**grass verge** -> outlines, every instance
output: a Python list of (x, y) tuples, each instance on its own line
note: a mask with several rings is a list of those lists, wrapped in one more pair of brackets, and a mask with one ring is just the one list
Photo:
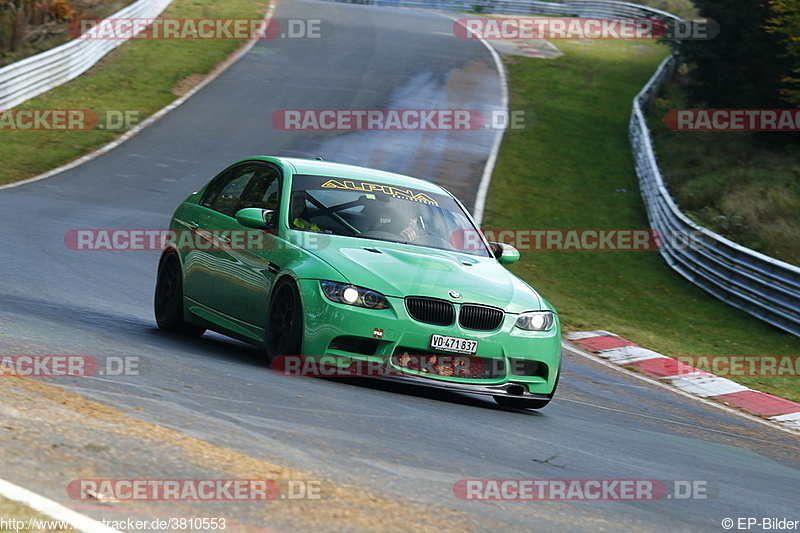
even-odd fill
[(64, 524), (35, 511), (27, 506), (15, 501), (0, 497), (0, 516), (3, 520), (0, 524), (0, 532), (35, 533), (50, 533), (70, 532), (78, 531), (71, 527), (62, 527)]
[[(143, 119), (173, 101), (240, 46), (243, 41), (225, 40), (143, 40), (123, 44), (82, 76), (19, 106), (14, 109), (89, 109), (101, 112), (113, 110), (135, 112)], [(41, 173), (69, 162), (112, 140), (123, 132), (96, 129), (85, 131), (0, 131), (0, 184), (21, 180)], [(267, 11), (268, 3), (258, 0), (175, 0), (161, 17), (168, 18), (260, 18)]]
[[(553, 60), (518, 58), (508, 59), (512, 109), (533, 109), (538, 117), (534, 128), (506, 133), (489, 192), (484, 227), (491, 229), (622, 229), (649, 228), (638, 188), (627, 132), (632, 99), (667, 53), (667, 49), (655, 43), (615, 41), (560, 41), (558, 45), (566, 55)], [(672, 271), (655, 251), (528, 251), (511, 269), (532, 284), (557, 307), (567, 330), (607, 329), (666, 355), (760, 356), (800, 354), (800, 340), (711, 297)], [(754, 376), (730, 376), (744, 385), (793, 400), (800, 401), (800, 380), (796, 375), (776, 377)]]
[(730, 132), (678, 132), (667, 129), (662, 119), (667, 111), (673, 109), (696, 108), (683, 93), (680, 78), (667, 87), (664, 96), (656, 101), (649, 121), (662, 171), (676, 201), (683, 211), (697, 223), (742, 245), (795, 265), (800, 265), (800, 162), (797, 155), (800, 145), (795, 139), (796, 133)]

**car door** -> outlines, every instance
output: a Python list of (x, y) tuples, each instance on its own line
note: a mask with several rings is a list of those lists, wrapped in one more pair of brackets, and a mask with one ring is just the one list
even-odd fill
[[(218, 272), (213, 290), (215, 307), (230, 317), (252, 325), (261, 326), (265, 325), (270, 291), (279, 267), (273, 262), (277, 239), (274, 226), (263, 231), (247, 228), (235, 220), (235, 211), (225, 213), (218, 220), (219, 237), (226, 244), (220, 248)], [(277, 221), (280, 199), (282, 174), (276, 166), (266, 163), (260, 163), (258, 171), (241, 192), (235, 209), (254, 208), (268, 209), (272, 211), (270, 220)]]
[(251, 161), (232, 166), (222, 172), (210, 182), (198, 205), (182, 206), (180, 215), (181, 223), (186, 226), (185, 230), (193, 233), (191, 245), (184, 255), (184, 266), (185, 274), (184, 291), (186, 296), (211, 308), (221, 311), (215, 290), (219, 277), (225, 275), (226, 257), (223, 250), (226, 244), (220, 239), (229, 228), (229, 221), (238, 208), (242, 194), (250, 182), (262, 169), (263, 165)]

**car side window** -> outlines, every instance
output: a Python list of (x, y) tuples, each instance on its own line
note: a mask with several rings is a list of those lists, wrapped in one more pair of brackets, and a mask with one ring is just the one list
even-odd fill
[(216, 178), (209, 186), (200, 204), (233, 218), (236, 212), (241, 208), (242, 196), (251, 180), (259, 174), (266, 167), (255, 163), (245, 163), (227, 171)]
[(251, 208), (257, 208), (273, 211), (264, 217), (268, 227), (274, 227), (278, 219), (277, 216), (280, 200), (281, 173), (277, 168), (268, 165), (263, 167), (259, 173), (252, 179), (243, 193), (241, 202), (238, 209)]
[(242, 201), (239, 209), (254, 207), (264, 209), (277, 210), (279, 206), (280, 181), (280, 172), (275, 168), (271, 166), (264, 166), (257, 176), (251, 180), (242, 195)]

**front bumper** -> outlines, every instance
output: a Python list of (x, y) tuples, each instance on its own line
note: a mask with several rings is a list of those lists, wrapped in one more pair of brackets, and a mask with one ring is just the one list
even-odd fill
[[(516, 315), (507, 314), (496, 331), (476, 331), (462, 328), (457, 321), (449, 326), (438, 326), (419, 322), (409, 316), (403, 298), (388, 297), (391, 309), (373, 310), (331, 302), (323, 295), (318, 280), (299, 280), (304, 310), (304, 337), (302, 352), (306, 356), (336, 355), (343, 368), (356, 361), (382, 363), (401, 374), (381, 378), (393, 381), (479, 394), (516, 396), (521, 398), (546, 399), (552, 394), (556, 384), (561, 360), (560, 326), (557, 319), (555, 326), (548, 332), (525, 331), (514, 327)], [(463, 357), (469, 359), (480, 359), (490, 371), (482, 372), (480, 376), (460, 377), (455, 374), (430, 372), (430, 367), (418, 370), (397, 364), (405, 353), (417, 358), (422, 354), (438, 354), (451, 357), (460, 355), (432, 350), (429, 345), (433, 334), (478, 340), (478, 348), (476, 354)]]
[(551, 394), (539, 394), (529, 392), (528, 388), (518, 384), (512, 383), (507, 383), (503, 385), (488, 385), (465, 383), (457, 383), (446, 381), (442, 381), (419, 376), (409, 375), (407, 376), (382, 376), (377, 379), (398, 383), (421, 386), (446, 390), (450, 391), (484, 395), (499, 396), (505, 396), (517, 398), (546, 400), (551, 398)]

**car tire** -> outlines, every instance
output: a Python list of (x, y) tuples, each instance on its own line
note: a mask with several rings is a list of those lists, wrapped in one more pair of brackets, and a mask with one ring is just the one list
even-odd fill
[(184, 317), (182, 276), (180, 264), (177, 254), (171, 251), (166, 251), (162, 256), (159, 262), (154, 301), (154, 313), (157, 324), (160, 329), (192, 336), (201, 336), (207, 329), (185, 322)]
[(265, 344), (268, 361), (272, 361), (276, 357), (282, 355), (299, 355), (302, 342), (303, 324), (303, 316), (302, 305), (297, 286), (292, 279), (284, 279), (279, 281), (273, 291), (267, 319), (267, 325), (265, 335)]

